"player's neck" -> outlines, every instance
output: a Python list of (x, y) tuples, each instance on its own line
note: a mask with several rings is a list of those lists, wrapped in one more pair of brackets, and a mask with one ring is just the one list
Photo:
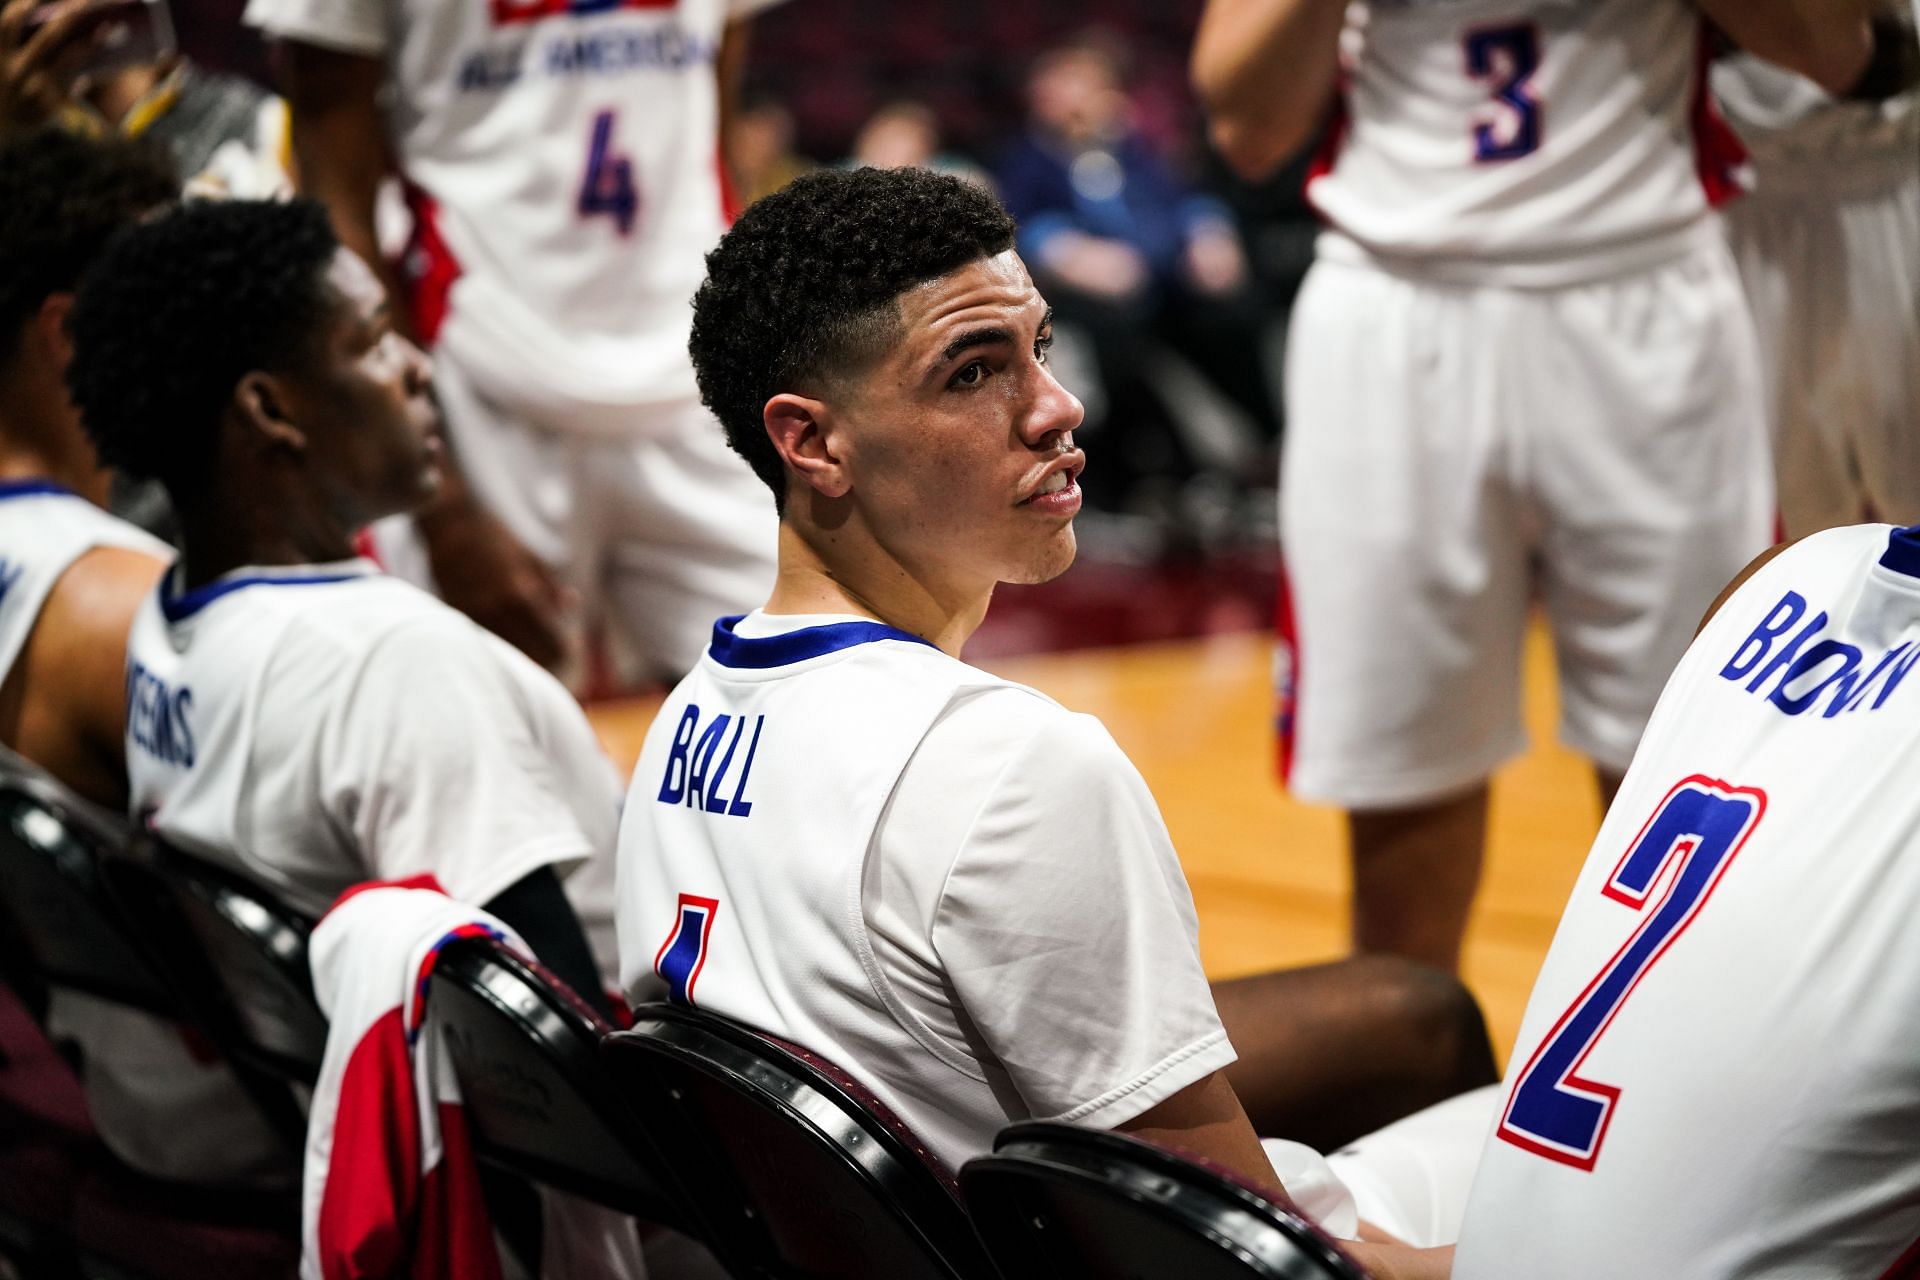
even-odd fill
[(252, 500), (230, 496), (248, 490), (238, 484), (225, 493), (214, 491), (185, 500), (175, 495), (183, 542), (182, 567), (186, 589), (193, 589), (241, 568), (252, 566), (286, 566), (337, 562), (357, 555), (353, 529), (315, 508), (313, 501), (270, 495)]
[(66, 398), (64, 385), (28, 375), (0, 378), (0, 479), (11, 481), (39, 479), (56, 483), (104, 506), (107, 499), (111, 476), (100, 466), (95, 451), (81, 431)]
[(843, 543), (835, 545), (831, 554), (823, 555), (812, 539), (784, 520), (779, 528), (779, 571), (765, 610), (772, 615), (847, 613), (868, 617), (916, 635), (957, 659), (965, 642), (982, 621), (991, 598), (991, 590), (940, 589), (925, 582), (880, 549), (864, 542), (853, 550)]

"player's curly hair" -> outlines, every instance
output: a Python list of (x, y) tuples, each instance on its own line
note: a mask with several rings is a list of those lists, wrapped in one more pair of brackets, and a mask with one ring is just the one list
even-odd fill
[(0, 368), (11, 362), (18, 349), (24, 327), (49, 296), (73, 289), (87, 266), (115, 233), (145, 214), (177, 198), (181, 186), (168, 155), (154, 145), (117, 139), (87, 140), (49, 125), (0, 144)]
[(116, 240), (85, 275), (69, 320), (75, 350), (66, 375), (70, 391), (103, 462), (135, 475), (158, 479), (177, 498), (209, 484), (223, 412), (240, 379), (250, 371), (297, 369), (314, 349), (329, 300), (324, 275), (339, 246), (322, 207), (309, 199), (287, 202), (241, 201), (192, 203), (130, 230)]
[(784, 504), (786, 480), (783, 464), (765, 433), (762, 412), (769, 398), (857, 368), (899, 336), (897, 300), (907, 289), (1013, 246), (1015, 224), (993, 196), (974, 184), (923, 169), (864, 169), (810, 173), (750, 206), (707, 258), (707, 277), (695, 296), (690, 348), (703, 400), (719, 419), (730, 443)]

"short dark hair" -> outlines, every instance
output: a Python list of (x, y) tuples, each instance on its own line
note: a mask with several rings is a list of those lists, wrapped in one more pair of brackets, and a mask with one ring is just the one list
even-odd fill
[(707, 278), (695, 295), (690, 347), (703, 401), (720, 420), (729, 443), (784, 503), (785, 468), (765, 433), (762, 412), (770, 397), (861, 366), (898, 336), (898, 299), (907, 289), (1014, 246), (1015, 224), (993, 196), (974, 184), (923, 169), (864, 169), (810, 173), (750, 206), (707, 258)]
[(14, 359), (25, 325), (50, 295), (72, 290), (84, 271), (115, 233), (178, 196), (180, 184), (168, 155), (154, 145), (118, 139), (86, 140), (49, 125), (0, 144), (0, 367)]
[(244, 201), (193, 203), (121, 235), (86, 274), (69, 319), (75, 350), (67, 374), (70, 391), (103, 462), (137, 476), (157, 478), (175, 495), (197, 491), (209, 481), (222, 415), (238, 381), (250, 371), (296, 369), (310, 350), (328, 303), (324, 275), (339, 246), (322, 207), (309, 199), (286, 202)]

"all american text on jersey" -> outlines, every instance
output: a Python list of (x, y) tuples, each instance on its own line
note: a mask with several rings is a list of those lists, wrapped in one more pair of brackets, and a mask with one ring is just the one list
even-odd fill
[[(746, 797), (749, 778), (766, 716), (753, 716), (749, 735), (748, 717), (717, 713), (702, 726), (699, 706), (689, 703), (677, 725), (657, 798), (660, 803), (704, 810), (709, 813), (745, 817), (751, 816), (752, 804)], [(738, 773), (729, 797), (726, 786), (738, 761)], [(714, 765), (724, 738), (726, 748)]]
[(192, 690), (184, 686), (176, 690), (135, 660), (129, 659), (126, 680), (127, 736), (134, 746), (163, 763), (190, 769), (195, 762), (195, 742), (188, 717), (192, 702)]
[(457, 85), (462, 92), (497, 91), (512, 85), (529, 73), (555, 77), (604, 74), (653, 69), (676, 72), (709, 67), (717, 56), (716, 42), (689, 33), (676, 26), (647, 25), (581, 32), (563, 28), (537, 47), (525, 42), (475, 51), (461, 62)]
[(1882, 653), (1870, 655), (1857, 646), (1820, 633), (1829, 625), (1830, 615), (1823, 609), (1802, 624), (1811, 607), (1805, 597), (1789, 589), (1745, 638), (1719, 673), (1724, 680), (1742, 682), (1747, 692), (1757, 694), (1788, 715), (1798, 716), (1813, 708), (1825, 696), (1822, 717), (1831, 718), (1845, 712), (1879, 709), (1920, 659), (1920, 647), (1907, 640)]

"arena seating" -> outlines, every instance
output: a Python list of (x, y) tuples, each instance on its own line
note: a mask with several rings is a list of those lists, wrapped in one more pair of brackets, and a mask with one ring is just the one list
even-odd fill
[(1111, 1132), (1049, 1122), (1027, 1122), (1011, 1126), (997, 1137), (994, 1154), (967, 1162), (959, 1177), (975, 1227), (1007, 1280), (1052, 1280), (1063, 1275), (1105, 1280), (1177, 1275), (1185, 1280), (1364, 1280), (1365, 1273), (1310, 1222), (1227, 1172), (1207, 1168), (1142, 1141)]

